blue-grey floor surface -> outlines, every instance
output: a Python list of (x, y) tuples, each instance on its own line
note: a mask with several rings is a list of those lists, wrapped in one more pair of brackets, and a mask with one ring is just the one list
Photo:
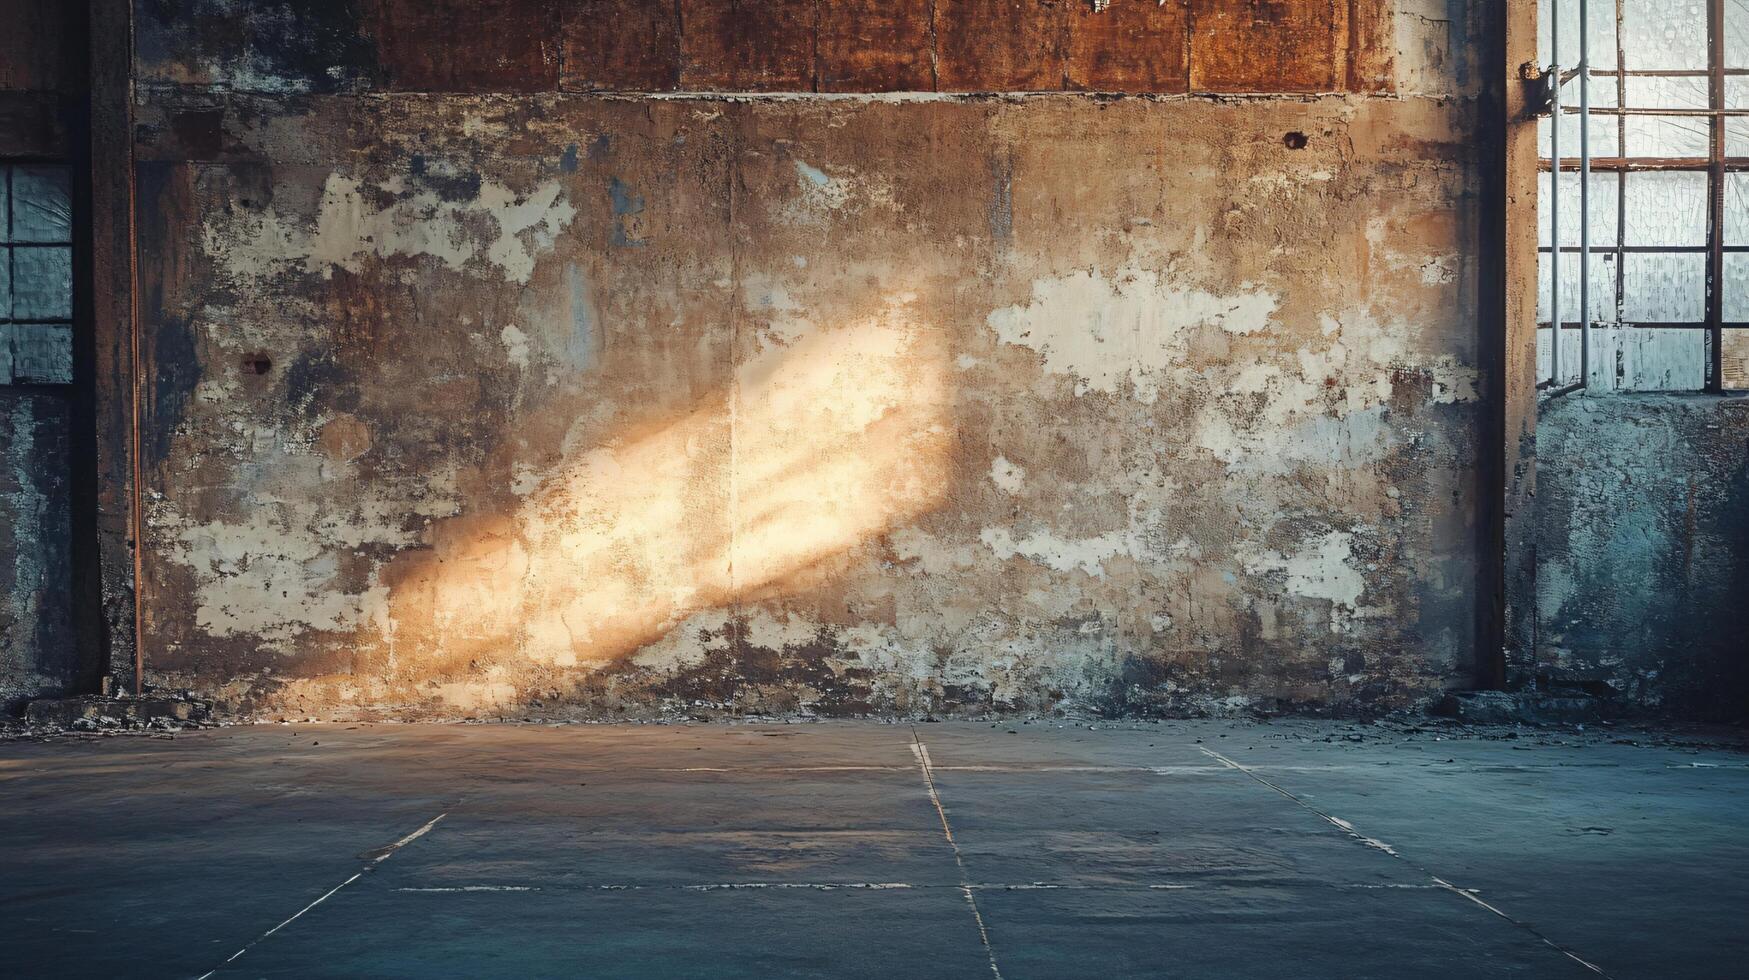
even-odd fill
[(0, 977), (436, 978), (1084, 978), (1749, 977), (1749, 757), (1726, 744), (1619, 731), (1494, 730), (1480, 737), (1434, 726), (1315, 723), (1033, 721), (1028, 723), (690, 725), (418, 725), (312, 724), (241, 726), (163, 737), (64, 738), (0, 743)]

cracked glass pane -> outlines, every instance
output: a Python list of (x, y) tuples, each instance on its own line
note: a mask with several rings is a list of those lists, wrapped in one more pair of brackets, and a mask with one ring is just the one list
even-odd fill
[(56, 324), (13, 324), (4, 328), (10, 336), (13, 381), (22, 384), (64, 384), (72, 381), (72, 333), (70, 325)]
[(1725, 67), (1738, 69), (1749, 68), (1749, 0), (1724, 0), (1725, 30)]
[[(1578, 79), (1569, 82), (1563, 92), (1564, 103), (1561, 128), (1561, 153), (1563, 158), (1578, 158), (1580, 151), (1580, 117), (1578, 113), (1564, 111), (1579, 106)], [(1594, 114), (1590, 118), (1589, 140), (1592, 156), (1597, 157), (1619, 155), (1620, 117)], [(1592, 108), (1613, 108), (1617, 106), (1617, 94), (1614, 78), (1593, 78), (1590, 96)], [(1550, 117), (1545, 116), (1539, 119), (1539, 155), (1546, 158), (1550, 156)]]
[(1707, 68), (1707, 13), (1705, 0), (1623, 0), (1621, 29), (1624, 60), (1630, 70), (1697, 70)]
[(1627, 107), (1653, 109), (1685, 109), (1704, 110), (1710, 108), (1710, 84), (1708, 78), (1695, 76), (1665, 77), (1646, 77), (1630, 76), (1624, 79)]
[(72, 274), (71, 249), (66, 247), (13, 248), (12, 318), (16, 320), (66, 320), (71, 318), (72, 294), (71, 290)]
[(1749, 322), (1749, 253), (1729, 252), (1723, 256), (1723, 285), (1722, 304), (1724, 321)]
[(1725, 174), (1724, 195), (1724, 244), (1728, 246), (1749, 245), (1749, 173), (1734, 172)]
[(1701, 253), (1630, 253), (1624, 257), (1622, 311), (1623, 320), (1636, 323), (1675, 322), (1699, 322), (1705, 318), (1706, 256)]
[[(1593, 247), (1614, 248), (1618, 214), (1617, 200), (1619, 175), (1594, 173), (1591, 180), (1589, 209), (1590, 213), (1590, 239)], [(1570, 247), (1579, 245), (1580, 225), (1580, 184), (1578, 172), (1561, 173), (1560, 188), (1560, 230), (1562, 247)], [(1539, 245), (1550, 246), (1551, 174), (1539, 173), (1538, 209)]]
[[(1749, 156), (1749, 117), (1737, 116), (1726, 116), (1725, 121), (1727, 156)], [(1749, 77), (1727, 77), (1725, 81), (1725, 108), (1733, 110), (1749, 110)]]
[[(1615, 281), (1616, 277), (1616, 256), (1614, 252), (1592, 252), (1590, 267), (1590, 302), (1592, 323), (1614, 322), (1616, 318)], [(1579, 256), (1575, 251), (1561, 254), (1561, 299), (1563, 322), (1576, 323), (1580, 319), (1579, 272)], [(1539, 267), (1538, 320), (1544, 322), (1549, 321), (1551, 253), (1539, 253)]]
[[(1579, 62), (1579, 22), (1580, 0), (1541, 0), (1538, 21), (1538, 48), (1540, 64), (1547, 66), (1553, 62), (1549, 26), (1551, 19), (1551, 6), (1557, 3), (1560, 22), (1561, 62), (1564, 67), (1571, 68)], [(1592, 70), (1614, 70), (1616, 58), (1616, 21), (1614, 0), (1590, 0), (1587, 10)]]
[(16, 242), (49, 243), (71, 243), (71, 212), (68, 169), (56, 166), (18, 166), (14, 168), (12, 183), (12, 240)]
[(1623, 118), (1627, 156), (1707, 158), (1710, 151), (1710, 124), (1706, 117), (1633, 115)]
[(1708, 193), (1708, 173), (1697, 172), (1639, 172), (1625, 175), (1625, 245), (1700, 246), (1707, 243)]

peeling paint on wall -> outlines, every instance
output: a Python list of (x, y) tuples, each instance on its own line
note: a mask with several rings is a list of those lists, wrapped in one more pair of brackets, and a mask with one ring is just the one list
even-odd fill
[[(154, 634), (153, 681), (193, 686), (239, 709), (339, 716), (841, 714), (1370, 710), (1416, 703), (1468, 678), (1474, 630), (1476, 401), (1470, 89), (1430, 98), (1190, 99), (871, 97), (407, 93), (227, 94), (214, 138), (188, 146), (171, 121), (206, 97), (198, 44), (143, 52), (155, 79), (140, 95), (143, 292), (153, 326), (146, 607)], [(1123, 76), (1177, 92), (1161, 66), (1108, 57), (1129, 30), (1186, 31), (1185, 23), (1115, 2), (1065, 19), (1061, 67), (987, 61), (1020, 82)], [(364, 65), (355, 82), (475, 76), (456, 65)], [(1350, 55), (1331, 47), (1295, 69), (1345, 88)], [(795, 67), (777, 53), (711, 77), (770, 81)], [(944, 37), (946, 88), (973, 47)], [(1020, 51), (1049, 32), (1025, 25), (999, 42)], [(516, 50), (546, 72), (539, 45)]]

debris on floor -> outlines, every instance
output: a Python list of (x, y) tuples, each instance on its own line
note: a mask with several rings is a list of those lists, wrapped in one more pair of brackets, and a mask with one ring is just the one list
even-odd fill
[(26, 705), (22, 720), (0, 728), (0, 737), (41, 737), (67, 733), (173, 733), (192, 728), (217, 727), (211, 702), (196, 698), (188, 691), (153, 691), (139, 696), (89, 696), (31, 701)]

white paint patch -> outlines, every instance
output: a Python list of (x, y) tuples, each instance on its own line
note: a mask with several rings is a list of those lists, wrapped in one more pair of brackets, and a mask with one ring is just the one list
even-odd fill
[(1360, 570), (1353, 565), (1352, 533), (1333, 530), (1302, 542), (1300, 548), (1289, 556), (1273, 551), (1260, 551), (1253, 547), (1241, 550), (1241, 557), (1247, 571), (1253, 574), (1285, 573), (1285, 592), (1291, 596), (1308, 599), (1322, 599), (1332, 602), (1332, 632), (1341, 632), (1358, 605), (1365, 588), (1365, 580)]
[(516, 368), (527, 369), (529, 362), (529, 348), (527, 335), (513, 324), (508, 324), (500, 331), (500, 340), (505, 348), (507, 361)]
[(993, 462), (990, 475), (993, 483), (1000, 489), (1009, 494), (1019, 494), (1024, 487), (1025, 469), (998, 455)]
[(1037, 531), (1017, 540), (1007, 528), (996, 527), (982, 529), (979, 539), (1002, 561), (1018, 556), (1059, 571), (1078, 569), (1093, 577), (1104, 577), (1103, 563), (1114, 556), (1134, 554), (1130, 532), (1114, 531), (1093, 538), (1075, 539), (1058, 538), (1047, 531)]
[(1266, 329), (1277, 304), (1276, 297), (1260, 288), (1223, 296), (1199, 289), (1176, 286), (1154, 271), (1126, 265), (1110, 277), (1090, 269), (1033, 281), (1030, 301), (991, 312), (986, 321), (1003, 343), (1026, 347), (1042, 354), (1045, 371), (1076, 378), (1076, 394), (1092, 391), (1115, 393), (1127, 390), (1134, 398), (1150, 404), (1158, 398), (1161, 375), (1184, 359), (1191, 329), (1208, 325), (1239, 335)]
[(508, 281), (526, 285), (532, 275), (537, 254), (547, 252), (576, 215), (557, 181), (542, 182), (524, 195), (491, 180), (483, 181), (473, 201), (448, 201), (429, 189), (409, 193), (398, 179), (378, 187), (394, 197), (386, 207), (379, 207), (358, 180), (335, 172), (325, 183), (312, 232), (295, 218), (233, 211), (224, 219), (206, 222), (202, 230), (204, 247), (233, 279), (245, 281), (294, 267), (328, 276), (334, 266), (358, 273), (366, 257), (431, 256), (453, 270), (492, 266)]
[(195, 570), (196, 625), (212, 636), (255, 635), (271, 641), (286, 641), (306, 631), (351, 631), (366, 622), (386, 619), (388, 588), (374, 584), (361, 594), (340, 588), (341, 569), (338, 550), (348, 536), (357, 542), (404, 544), (410, 539), (403, 531), (385, 526), (366, 526), (335, 516), (336, 524), (319, 533), (313, 526), (321, 523), (313, 508), (296, 507), (283, 522), (275, 507), (251, 510), (246, 523), (212, 523), (184, 528), (176, 537), (171, 559)]

